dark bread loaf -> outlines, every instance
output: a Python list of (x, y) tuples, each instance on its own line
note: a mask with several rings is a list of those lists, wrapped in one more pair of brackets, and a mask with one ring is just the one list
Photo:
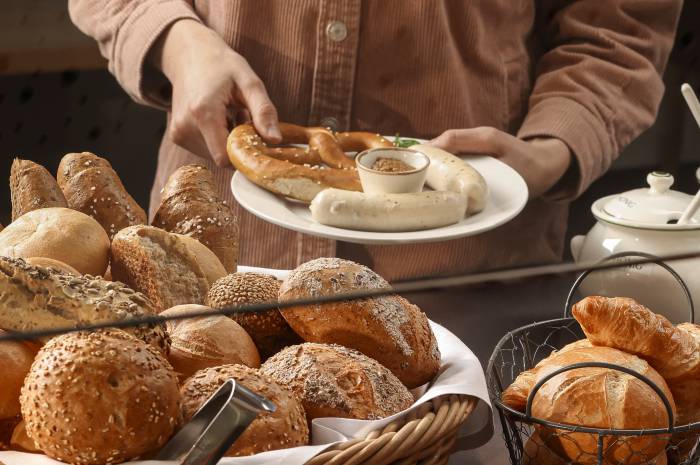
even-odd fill
[(211, 172), (202, 165), (186, 165), (175, 171), (166, 182), (162, 192), (162, 199), (153, 221), (153, 225), (171, 232), (190, 236), (198, 240), (216, 254), (228, 272), (235, 272), (238, 259), (238, 223), (230, 206), (217, 195), (215, 182)]
[(12, 208), (12, 222), (27, 212), (42, 208), (55, 207), (68, 207), (65, 197), (53, 176), (42, 166), (31, 161), (15, 158), (12, 164), (10, 178), (10, 185)]

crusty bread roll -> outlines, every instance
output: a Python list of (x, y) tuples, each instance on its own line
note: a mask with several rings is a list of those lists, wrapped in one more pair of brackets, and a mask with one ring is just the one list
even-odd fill
[(0, 255), (14, 258), (43, 257), (55, 259), (70, 265), (82, 274), (102, 275), (107, 268), (109, 252), (109, 239), (103, 229), (95, 220), (84, 214), (71, 209), (58, 207), (35, 210), (22, 216), (6, 227), (0, 234)]
[(25, 262), (31, 265), (36, 266), (55, 269), (62, 272), (78, 276), (80, 273), (76, 269), (69, 265), (58, 260), (53, 259), (44, 257), (29, 257), (25, 259)]
[[(276, 302), (279, 294), (280, 282), (273, 276), (257, 273), (233, 273), (216, 281), (209, 290), (206, 303), (213, 308), (221, 308), (235, 306)], [(262, 358), (266, 359), (285, 347), (303, 342), (293, 331), (277, 308), (266, 312), (244, 313), (235, 313), (230, 316), (241, 325), (252, 338), (259, 350)]]
[(700, 344), (686, 331), (678, 329), (664, 317), (653, 312), (631, 298), (612, 298), (595, 296), (586, 298), (574, 305), (572, 312), (592, 344), (613, 347), (637, 355), (645, 359), (668, 381), (700, 378)]
[(26, 429), (26, 422), (22, 420), (14, 427), (10, 440), (10, 449), (29, 452), (41, 452), (32, 439), (28, 435)]
[(98, 221), (111, 238), (120, 230), (128, 226), (147, 223), (147, 217), (144, 211), (127, 192), (118, 176), (108, 161), (90, 152), (68, 153), (62, 159), (58, 168), (57, 179), (70, 207), (89, 215)]
[(125, 228), (114, 236), (111, 247), (111, 272), (114, 280), (121, 281), (150, 298), (159, 311), (181, 304), (203, 304), (208, 290), (208, 284), (203, 271), (196, 258), (178, 236), (152, 226), (138, 225)]
[(183, 420), (188, 421), (211, 395), (227, 380), (233, 379), (249, 389), (273, 402), (277, 408), (274, 413), (260, 412), (256, 418), (225, 454), (227, 456), (246, 456), (261, 452), (294, 447), (307, 444), (309, 440), (309, 433), (303, 407), (295, 395), (285, 386), (262, 374), (258, 370), (241, 365), (226, 365), (204, 369), (196, 373), (181, 386)]
[[(155, 314), (154, 306), (141, 294), (136, 292), (121, 283), (108, 281), (87, 275), (83, 276), (73, 276), (45, 268), (29, 265), (21, 259), (11, 259), (0, 256), (0, 295), (6, 297), (0, 300), (0, 328), (17, 331), (74, 326), (79, 324), (104, 322), (151, 315)], [(169, 340), (165, 331), (165, 324), (156, 326), (131, 328), (129, 332), (167, 353), (169, 345)]]
[(29, 212), (40, 208), (57, 207), (68, 207), (66, 200), (54, 177), (42, 166), (31, 161), (15, 158), (12, 164), (10, 178), (10, 185), (12, 209), (12, 221)]
[(262, 365), (260, 371), (274, 379), (281, 384), (289, 387), (301, 398), (309, 422), (315, 418), (332, 417), (363, 419), (379, 419), (398, 413), (410, 407), (415, 400), (403, 384), (386, 368), (374, 360), (355, 350), (337, 345), (309, 343), (288, 347), (270, 358)]
[(28, 435), (45, 454), (52, 458), (69, 463), (84, 465), (99, 465), (122, 462), (156, 449), (166, 443), (178, 424), (180, 395), (176, 375), (171, 366), (160, 352), (123, 331), (109, 330), (89, 333), (85, 332), (61, 335), (50, 340), (39, 352), (22, 388), (21, 407)]
[[(535, 430), (525, 444), (523, 456), (521, 461), (522, 465), (566, 465), (572, 462), (566, 461), (553, 452), (547, 445), (552, 435), (548, 436), (546, 440), (541, 437), (539, 431)], [(667, 457), (665, 451), (654, 459), (648, 462), (648, 465), (667, 465)], [(617, 465), (610, 462), (608, 460), (604, 460), (602, 465)]]
[(162, 199), (153, 221), (153, 225), (174, 233), (185, 234), (198, 240), (216, 254), (228, 272), (235, 272), (238, 258), (238, 223), (230, 206), (218, 196), (214, 179), (209, 169), (199, 165), (186, 165), (175, 171), (167, 181), (162, 191)]
[(227, 275), (227, 272), (223, 265), (216, 255), (207, 247), (195, 239), (189, 236), (178, 234), (176, 234), (193, 255), (203, 271), (209, 287), (213, 285), (215, 281)]
[[(392, 295), (386, 297), (285, 308), (281, 309), (281, 313), (295, 332), (307, 342), (332, 343), (356, 349), (387, 367), (409, 388), (420, 386), (433, 379), (440, 367), (440, 354), (435, 337), (423, 312), (400, 296)], [(291, 272), (280, 288), (279, 300), (284, 301), (362, 290), (388, 288), (389, 284), (385, 280), (368, 268), (350, 261), (334, 258), (320, 258), (306, 263)]]
[[(20, 416), (9, 419), (0, 420), (0, 451), (12, 450), (12, 438), (13, 432), (16, 427), (20, 421)], [(0, 465), (3, 463), (0, 460)]]
[[(607, 368), (580, 368), (559, 374), (544, 384), (534, 396), (532, 407), (532, 415), (537, 418), (559, 423), (598, 428), (633, 429), (668, 428), (669, 417), (662, 401), (656, 393), (641, 380), (625, 373)], [(664, 379), (644, 360), (619, 350), (606, 347), (590, 346), (561, 351), (540, 362), (530, 373), (536, 376), (529, 377), (530, 389), (541, 379), (560, 368), (583, 362), (605, 362), (622, 366), (633, 370), (654, 382), (668, 398), (675, 413), (673, 397)], [(645, 464), (663, 451), (668, 441), (667, 435), (620, 437), (604, 436), (604, 457), (612, 463)], [(577, 433), (552, 430), (542, 427), (540, 434), (548, 437), (547, 444), (558, 455), (576, 463), (597, 465), (597, 435), (588, 433)], [(508, 404), (509, 396), (503, 395), (503, 402), (516, 409), (519, 405)], [(522, 384), (522, 373), (513, 384)]]
[[(240, 364), (256, 368), (260, 367), (260, 356), (251, 338), (239, 324), (224, 316), (209, 316), (207, 317), (168, 321), (166, 325), (171, 341), (169, 360), (182, 379), (189, 377), (199, 370), (210, 367), (232, 364)], [(166, 316), (211, 309), (205, 306), (192, 304), (174, 306), (160, 314)]]
[[(19, 394), (26, 375), (28, 373), (39, 346), (30, 343), (10, 341), (0, 342), (0, 366), (2, 369), (2, 382), (0, 382), (0, 420), (15, 419), (20, 413)], [(6, 333), (0, 329), (0, 336)]]

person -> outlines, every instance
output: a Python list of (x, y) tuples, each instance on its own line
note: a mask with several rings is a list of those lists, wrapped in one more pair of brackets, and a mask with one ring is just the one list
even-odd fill
[[(70, 17), (81, 30), (96, 39), (113, 75), (134, 100), (168, 111), (167, 131), (160, 148), (150, 207), (151, 215), (158, 206), (161, 186), (175, 169), (187, 163), (202, 163), (213, 169), (222, 196), (233, 204), (240, 221), (241, 264), (286, 269), (315, 257), (337, 255), (363, 262), (391, 280), (434, 274), (445, 274), (562, 260), (569, 203), (607, 170), (623, 148), (653, 123), (664, 89), (661, 77), (672, 45), (683, 0), (430, 0), (233, 0), (229, 1), (139, 0), (69, 0)], [(237, 206), (228, 187), (233, 172), (224, 147), (232, 124), (249, 118), (268, 142), (280, 141), (278, 121), (343, 130), (360, 130), (432, 139), (432, 143), (449, 151), (491, 155), (514, 167), (524, 178), (529, 188), (530, 202), (517, 218), (495, 230), (472, 237), (430, 244), (360, 245), (336, 242), (289, 231), (260, 220)]]

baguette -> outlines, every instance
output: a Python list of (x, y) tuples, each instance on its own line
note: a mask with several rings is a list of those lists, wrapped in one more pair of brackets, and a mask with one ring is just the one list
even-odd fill
[(53, 176), (42, 166), (31, 161), (15, 158), (11, 166), (10, 183), (12, 210), (12, 222), (29, 211), (42, 208), (55, 207), (68, 207), (65, 197)]
[[(0, 328), (15, 331), (23, 331), (77, 326), (82, 324), (119, 321), (135, 317), (143, 317), (155, 314), (154, 306), (141, 294), (135, 292), (121, 283), (105, 281), (101, 278), (88, 275), (74, 276), (51, 269), (29, 265), (24, 260), (0, 257)], [(163, 325), (137, 327), (126, 331), (168, 354), (169, 341)]]
[(69, 206), (95, 218), (102, 226), (111, 238), (120, 230), (128, 226), (147, 223), (147, 217), (145, 212), (127, 192), (118, 176), (108, 161), (90, 152), (67, 153), (60, 162), (57, 175), (58, 183), (66, 198)]
[(235, 272), (238, 258), (238, 224), (231, 207), (218, 196), (213, 176), (208, 169), (200, 165), (186, 165), (175, 171), (166, 182), (162, 192), (162, 200), (153, 220), (153, 225), (171, 232), (186, 235), (198, 240), (216, 254), (229, 274)]

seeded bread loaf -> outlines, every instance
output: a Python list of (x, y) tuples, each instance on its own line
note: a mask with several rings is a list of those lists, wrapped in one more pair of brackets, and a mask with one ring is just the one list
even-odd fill
[(31, 161), (15, 158), (12, 164), (10, 178), (10, 185), (12, 209), (12, 222), (27, 212), (42, 208), (55, 207), (67, 207), (68, 205), (64, 196), (54, 177), (42, 166)]
[(160, 352), (121, 330), (102, 331), (65, 334), (51, 339), (39, 352), (24, 383), (21, 395), (21, 408), (28, 435), (43, 452), (54, 459), (77, 465), (99, 465), (123, 462), (155, 450), (164, 445), (178, 426), (180, 393), (175, 372)]
[(414, 400), (407, 388), (386, 368), (374, 360), (354, 350), (336, 345), (306, 343), (288, 347), (266, 361), (261, 367), (260, 371), (274, 379), (279, 383), (290, 388), (301, 398), (309, 422), (315, 418), (332, 417), (363, 419), (379, 419), (398, 413), (411, 406)]
[[(98, 277), (88, 275), (74, 276), (46, 268), (29, 265), (24, 260), (0, 257), (0, 328), (17, 331), (76, 326), (82, 324), (125, 320), (134, 317), (142, 317), (155, 314), (154, 308), (147, 298), (118, 282), (110, 282)], [(167, 354), (169, 341), (163, 324), (152, 327), (139, 327), (127, 331)]]
[(153, 225), (174, 233), (184, 234), (198, 240), (216, 254), (228, 272), (235, 272), (238, 258), (238, 224), (231, 208), (217, 193), (213, 176), (208, 169), (200, 165), (186, 165), (175, 171), (167, 181), (163, 189), (161, 203), (153, 221)]
[(227, 456), (245, 456), (267, 451), (294, 447), (307, 444), (309, 440), (309, 432), (304, 410), (298, 398), (288, 388), (269, 377), (262, 374), (258, 370), (241, 365), (225, 365), (217, 367), (209, 368), (197, 372), (182, 385), (182, 415), (185, 421), (189, 420), (203, 404), (225, 381), (232, 379), (273, 402), (277, 408), (274, 413), (262, 412), (256, 418), (225, 454)]
[[(209, 291), (207, 297), (207, 305), (213, 308), (220, 308), (244, 305), (267, 303), (277, 301), (280, 286), (280, 282), (273, 276), (257, 273), (248, 272), (230, 274), (216, 281)], [(234, 313), (230, 317), (241, 325), (252, 338), (259, 350), (263, 360), (278, 352), (285, 347), (303, 342), (293, 331), (277, 308), (266, 312), (244, 313)]]
[[(435, 337), (423, 312), (400, 296), (389, 296), (342, 302), (281, 308), (281, 312), (293, 330), (307, 342), (332, 343), (355, 349), (376, 360), (388, 368), (409, 388), (414, 388), (432, 380), (440, 368), (440, 354)], [(353, 291), (390, 288), (389, 284), (372, 270), (350, 261), (334, 258), (320, 258), (306, 263), (291, 272), (281, 285), (279, 297), (281, 302)]]
[(114, 236), (111, 246), (111, 273), (114, 280), (121, 281), (144, 294), (152, 301), (159, 312), (177, 305), (188, 304), (203, 304), (207, 295), (208, 285), (206, 277), (196, 258), (177, 235), (152, 226), (138, 225), (125, 228)]
[(69, 206), (95, 218), (102, 226), (111, 238), (120, 230), (128, 226), (147, 223), (147, 217), (145, 212), (127, 192), (120, 179), (108, 161), (90, 152), (69, 153), (64, 156), (59, 164), (57, 177), (58, 183), (64, 194)]

